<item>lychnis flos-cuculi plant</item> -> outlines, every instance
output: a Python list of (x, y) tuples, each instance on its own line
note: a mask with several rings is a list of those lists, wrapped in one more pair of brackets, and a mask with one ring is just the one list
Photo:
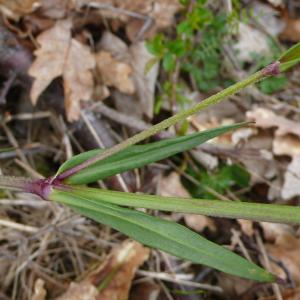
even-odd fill
[(259, 221), (300, 224), (300, 208), (283, 205), (262, 204), (199, 199), (189, 199), (165, 197), (150, 195), (119, 192), (86, 187), (85, 185), (128, 170), (144, 166), (150, 163), (164, 159), (173, 155), (193, 148), (213, 138), (232, 130), (245, 126), (250, 123), (242, 123), (226, 126), (143, 145), (134, 145), (211, 105), (215, 104), (246, 87), (268, 77), (277, 75), (296, 65), (300, 60), (300, 43), (284, 53), (278, 60), (247, 78), (210, 97), (187, 110), (181, 112), (122, 142), (111, 148), (104, 150), (93, 150), (78, 155), (65, 162), (51, 179), (34, 180), (5, 176), (0, 176), (0, 188), (17, 190), (36, 194), (43, 199), (67, 205), (75, 211), (96, 221), (107, 225), (146, 245), (162, 250), (195, 263), (203, 264), (234, 275), (263, 282), (272, 282), (278, 280), (274, 275), (230, 251), (206, 239), (185, 227), (176, 223), (158, 218), (133, 209), (137, 207), (176, 212), (200, 214), (211, 216), (231, 218), (242, 218), (250, 220)]

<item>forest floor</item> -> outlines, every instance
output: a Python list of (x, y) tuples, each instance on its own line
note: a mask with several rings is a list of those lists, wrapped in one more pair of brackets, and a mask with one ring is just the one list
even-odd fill
[[(148, 0), (0, 0), (0, 174), (40, 179), (53, 175), (62, 163), (76, 154), (96, 148), (107, 148), (198, 102), (271, 63), (287, 48), (300, 41), (300, 3), (296, 0), (241, 1), (231, 0), (206, 1)], [(150, 250), (120, 233), (74, 213), (71, 209), (39, 199), (33, 195), (18, 192), (0, 191), (0, 299), (61, 299), (175, 300), (218, 299), (261, 300), (300, 299), (300, 228), (296, 226), (153, 211), (148, 212), (183, 224), (209, 239), (228, 248), (260, 265), (284, 279), (282, 284), (265, 284), (239, 278), (177, 258), (155, 249)], [(246, 127), (220, 137), (191, 151), (137, 170), (129, 171), (100, 182), (100, 187), (115, 190), (174, 196), (295, 205), (300, 205), (300, 69), (296, 67), (286, 74), (265, 80), (169, 129), (171, 135), (203, 130), (243, 121), (255, 121), (255, 126)], [(118, 258), (129, 246), (133, 249), (120, 269)], [(97, 289), (90, 282), (97, 282), (102, 287)]]

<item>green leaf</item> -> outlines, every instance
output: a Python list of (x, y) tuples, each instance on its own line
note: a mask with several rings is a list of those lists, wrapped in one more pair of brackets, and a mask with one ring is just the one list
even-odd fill
[(163, 55), (164, 47), (165, 49), (164, 43), (165, 39), (163, 35), (161, 34), (157, 34), (154, 38), (146, 43), (146, 47), (149, 53), (153, 54), (151, 55), (159, 56), (159, 57)]
[(233, 275), (264, 282), (270, 282), (274, 281), (274, 276), (261, 268), (228, 250), (206, 239), (185, 227), (176, 223), (150, 216), (144, 213), (137, 211), (119, 207), (114, 205), (95, 201), (74, 196), (65, 192), (53, 190), (50, 195), (51, 200), (65, 204), (72, 208), (77, 212), (99, 222), (109, 226), (150, 247), (154, 247), (167, 252), (171, 254), (191, 261), (195, 263), (203, 264)]
[[(141, 145), (128, 147), (128, 148), (103, 160), (99, 161), (88, 167), (67, 178), (64, 182), (71, 184), (86, 184), (132, 169), (144, 166), (150, 163), (164, 159), (173, 155), (193, 148), (213, 138), (223, 134), (231, 130), (239, 128), (248, 124), (249, 123), (241, 123), (233, 125), (225, 126), (209, 130), (180, 137), (173, 138), (157, 142)], [(80, 154), (65, 162), (59, 169), (57, 175), (58, 175), (96, 155), (103, 150), (97, 149)]]
[(287, 84), (288, 80), (285, 75), (280, 75), (276, 77), (270, 77), (265, 79), (259, 83), (259, 87), (262, 92), (266, 94), (270, 94), (274, 93), (283, 89), (286, 84)]
[(300, 43), (297, 43), (297, 44), (290, 48), (285, 52), (283, 53), (279, 59), (280, 64), (279, 68), (281, 73), (289, 69), (300, 62)]
[(300, 58), (294, 60), (292, 60), (285, 63), (281, 63), (279, 66), (279, 70), (280, 72), (284, 72), (291, 68), (297, 64), (300, 63)]
[(163, 58), (162, 63), (163, 67), (166, 72), (170, 72), (174, 70), (175, 68), (176, 63), (176, 59), (175, 55), (169, 52), (165, 54)]
[(71, 186), (68, 188), (69, 192), (77, 196), (94, 200), (102, 203), (106, 202), (111, 204), (134, 207), (162, 210), (163, 211), (200, 214), (208, 216), (232, 218), (239, 218), (258, 221), (281, 223), (300, 224), (300, 207), (284, 205), (267, 204), (232, 201), (209, 200), (203, 199), (193, 199), (170, 197), (165, 197), (142, 194), (127, 193), (100, 189)]
[(293, 47), (290, 48), (282, 54), (278, 60), (282, 63), (291, 62), (289, 61), (298, 60), (300, 57), (300, 43), (298, 43), (293, 46)]

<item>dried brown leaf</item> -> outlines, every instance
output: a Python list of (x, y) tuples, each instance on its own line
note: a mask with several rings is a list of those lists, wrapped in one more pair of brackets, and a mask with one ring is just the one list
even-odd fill
[(97, 288), (94, 285), (87, 281), (82, 281), (84, 282), (76, 283), (72, 282), (69, 287), (67, 291), (62, 295), (59, 297), (55, 299), (57, 300), (96, 300), (99, 293)]
[(248, 236), (253, 236), (254, 232), (253, 223), (253, 221), (241, 219), (239, 219), (237, 220), (239, 224), (241, 227), (242, 232), (246, 234)]
[[(300, 283), (300, 276), (299, 272), (300, 264), (300, 239), (296, 238), (294, 229), (291, 225), (281, 224), (275, 224), (264, 222), (259, 222), (263, 230), (264, 236), (267, 242), (265, 245), (268, 254), (272, 256), (275, 260), (283, 264), (286, 269), (296, 283)], [(284, 269), (282, 268), (272, 260), (271, 263), (271, 271), (280, 277), (286, 280), (287, 275)]]
[(210, 218), (202, 215), (190, 214), (184, 214), (184, 219), (187, 226), (196, 231), (202, 232), (200, 231), (202, 231), (206, 228), (213, 232), (216, 232), (217, 229), (215, 224), (213, 220)]
[[(136, 22), (137, 19), (130, 16), (130, 13), (136, 13), (142, 16), (148, 16), (154, 19), (154, 32), (159, 29), (165, 28), (173, 24), (174, 20), (174, 16), (182, 7), (178, 0), (134, 0), (136, 1), (128, 0), (82, 0), (78, 1), (80, 6), (92, 4), (93, 7), (97, 8), (97, 3), (100, 9), (102, 4), (106, 5), (107, 9), (99, 11), (103, 17), (116, 19), (120, 20), (128, 25), (132, 22)], [(136, 31), (140, 30), (143, 25), (144, 21), (142, 20), (136, 27)], [(124, 12), (130, 12), (128, 13), (121, 13), (120, 10)], [(135, 34), (131, 34), (132, 36)]]
[(60, 19), (66, 16), (67, 12), (71, 10), (72, 9), (76, 8), (76, 0), (62, 0), (40, 0), (41, 2), (41, 13), (42, 15), (52, 19)]
[(300, 40), (300, 22), (299, 18), (291, 18), (287, 17), (285, 18), (284, 19), (285, 23), (285, 27), (283, 31), (281, 32), (280, 37), (283, 40), (285, 40), (293, 42), (299, 42)]
[(270, 128), (274, 127), (277, 128), (275, 132), (276, 135), (281, 136), (287, 134), (292, 134), (296, 135), (300, 137), (300, 127), (298, 122), (292, 121), (276, 114), (272, 111), (264, 108), (258, 108), (247, 112), (247, 116), (250, 120), (254, 120), (256, 122), (256, 126), (264, 128)]
[(284, 183), (281, 192), (282, 198), (286, 200), (300, 195), (300, 155), (296, 155), (298, 156), (294, 156), (291, 162), (288, 166), (284, 177)]
[(95, 67), (95, 59), (89, 48), (71, 37), (71, 32), (72, 22), (69, 20), (63, 20), (56, 23), (54, 27), (44, 32), (38, 36), (37, 40), (41, 47), (35, 51), (36, 58), (29, 70), (29, 74), (35, 78), (31, 91), (31, 99), (34, 105), (41, 94), (52, 81), (52, 80), (62, 75), (64, 81), (65, 105), (67, 116), (69, 121), (73, 121), (78, 119), (80, 114), (80, 100), (90, 100), (93, 90), (93, 79), (91, 70)]
[[(281, 262), (285, 267), (296, 284), (300, 284), (300, 275), (299, 271), (300, 267), (300, 239), (297, 238), (290, 234), (282, 234), (277, 237), (274, 244), (266, 244), (266, 249), (268, 253), (277, 260)], [(272, 270), (275, 274), (282, 278), (286, 279), (286, 274), (283, 269), (276, 264), (271, 261)]]
[(292, 161), (288, 166), (284, 178), (284, 183), (281, 190), (281, 197), (284, 199), (288, 199), (300, 195), (300, 129), (299, 122), (293, 121), (281, 116), (277, 115), (272, 111), (264, 108), (259, 108), (252, 111), (247, 112), (247, 117), (256, 121), (256, 126), (263, 128), (275, 128), (275, 136), (273, 139), (273, 153), (277, 155), (287, 155), (291, 157)]
[(279, 155), (287, 155), (293, 157), (299, 155), (300, 155), (300, 140), (298, 137), (291, 135), (286, 135), (282, 136), (275, 136), (275, 137), (273, 141), (273, 150), (274, 154)]
[(281, 190), (281, 195), (283, 199), (289, 199), (300, 195), (300, 140), (298, 136), (288, 134), (281, 136), (275, 136), (273, 143), (273, 150), (274, 154), (279, 155), (287, 155), (291, 157), (292, 161), (288, 165), (284, 177), (284, 183)]
[(154, 64), (149, 71), (145, 75), (145, 70), (148, 62), (154, 57), (147, 51), (146, 47), (145, 42), (138, 42), (140, 43), (135, 43), (130, 47), (129, 52), (131, 56), (131, 64), (134, 71), (133, 76), (137, 92), (137, 95), (141, 104), (141, 109), (144, 114), (150, 119), (152, 119), (153, 115), (154, 100), (155, 86), (158, 74), (158, 63)]
[(176, 172), (172, 172), (167, 176), (160, 178), (160, 180), (158, 186), (158, 192), (161, 196), (170, 197), (175, 197), (190, 198), (190, 194), (188, 192), (181, 183), (179, 174)]
[(17, 20), (21, 17), (28, 14), (32, 12), (39, 7), (40, 7), (41, 4), (39, 0), (0, 0), (0, 11), (5, 15), (10, 18)]
[(101, 77), (102, 83), (105, 85), (117, 88), (120, 91), (127, 94), (133, 94), (135, 91), (135, 87), (133, 82), (131, 78), (132, 70), (131, 66), (125, 63), (119, 61), (114, 58), (109, 52), (105, 51), (101, 51), (95, 54), (97, 67)]
[(127, 300), (128, 298), (129, 292), (135, 273), (139, 266), (143, 264), (145, 260), (147, 260), (149, 256), (149, 249), (134, 241), (127, 240), (115, 248), (102, 264), (82, 281), (78, 283), (71, 283), (67, 291), (55, 300)]
[(292, 226), (286, 224), (282, 224), (265, 222), (260, 222), (260, 226), (262, 227), (264, 235), (264, 238), (269, 242), (275, 242), (278, 237), (284, 235), (293, 235), (294, 233)]
[(135, 285), (130, 293), (130, 300), (158, 300), (159, 298), (160, 291), (161, 289), (159, 285), (154, 283), (151, 279), (147, 280), (149, 281), (141, 282), (137, 285)]
[(45, 300), (46, 298), (46, 291), (44, 287), (45, 282), (41, 279), (40, 278), (36, 280), (34, 287), (34, 292), (32, 298), (32, 300)]
[[(294, 289), (286, 289), (282, 291), (281, 292), (282, 298), (285, 300), (300, 300), (300, 287), (298, 287)], [(257, 300), (276, 300), (279, 298), (275, 295), (267, 297), (261, 297)]]
[(127, 240), (113, 250), (111, 254), (107, 258), (105, 262), (101, 265), (99, 269), (95, 271), (93, 275), (91, 275), (89, 280), (95, 285), (99, 286), (99, 283), (113, 275), (113, 277), (99, 294), (96, 299), (99, 300), (127, 300), (128, 298), (129, 292), (135, 273), (139, 266), (143, 264), (149, 258), (149, 249), (134, 241), (129, 241)]

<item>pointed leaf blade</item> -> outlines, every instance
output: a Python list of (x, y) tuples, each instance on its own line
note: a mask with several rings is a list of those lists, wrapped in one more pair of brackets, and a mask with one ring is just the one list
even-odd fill
[(120, 207), (106, 203), (102, 203), (88, 199), (81, 198), (66, 192), (53, 190), (50, 195), (49, 199), (69, 206), (79, 213), (84, 215), (96, 221), (107, 225), (123, 233), (148, 246), (160, 249), (174, 255), (191, 261), (195, 263), (203, 264), (217, 269), (224, 272), (245, 278), (265, 282), (271, 282), (275, 279), (272, 274), (228, 250), (207, 240), (194, 232), (183, 226), (169, 221), (153, 217), (141, 212)]
[(297, 43), (282, 54), (278, 60), (282, 63), (285, 63), (291, 61), (296, 60), (300, 58), (300, 43)]
[[(144, 145), (132, 146), (122, 151), (96, 163), (66, 178), (65, 183), (76, 185), (79, 184), (85, 184), (97, 181), (131, 169), (138, 168), (146, 165), (169, 157), (173, 155), (193, 148), (211, 139), (233, 130), (249, 124), (249, 122), (243, 122), (245, 123), (240, 123), (208, 130), (202, 132), (169, 139)], [(103, 151), (97, 149), (80, 154), (65, 162), (58, 170), (57, 175), (58, 175), (96, 155)]]
[(79, 187), (70, 187), (70, 191), (75, 195), (80, 197), (92, 199), (99, 202), (131, 207), (153, 209), (165, 211), (186, 213), (201, 214), (208, 216), (231, 218), (238, 218), (259, 221), (280, 223), (293, 224), (300, 224), (300, 207), (296, 207), (287, 205), (265, 204), (259, 203), (232, 201), (225, 201), (206, 199), (183, 198), (169, 197), (165, 197), (154, 195), (127, 193), (115, 191), (91, 188)]

